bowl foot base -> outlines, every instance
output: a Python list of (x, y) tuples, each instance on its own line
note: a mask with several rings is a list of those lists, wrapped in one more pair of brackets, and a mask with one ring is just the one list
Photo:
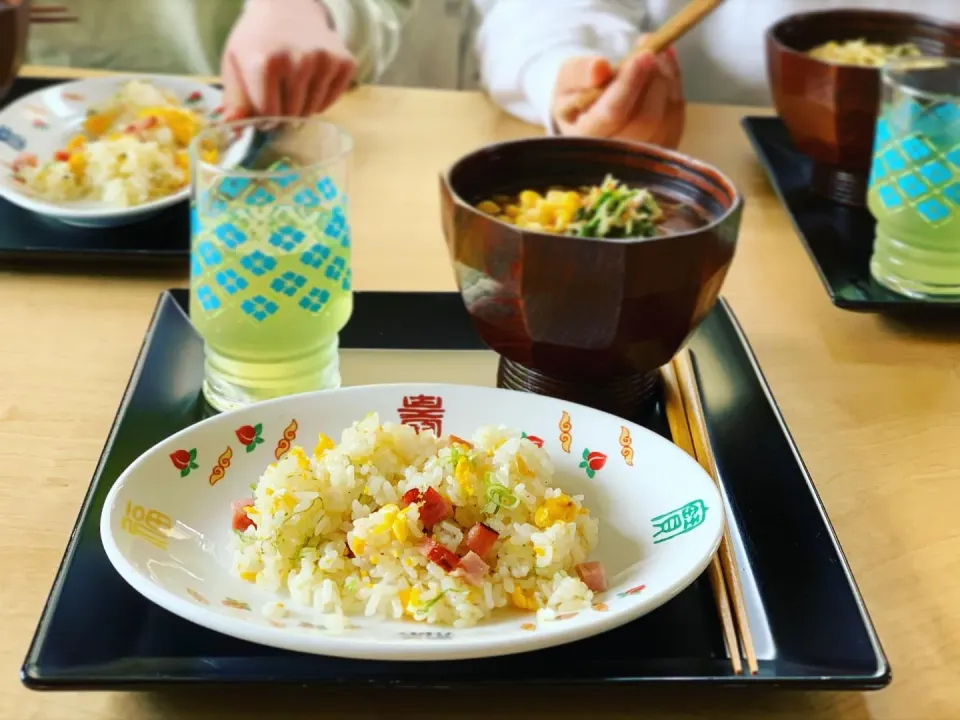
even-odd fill
[(832, 201), (843, 205), (855, 207), (864, 207), (866, 203), (867, 178), (844, 171), (825, 165), (814, 163), (811, 179), (811, 188), (818, 194)]
[(641, 416), (658, 400), (659, 374), (657, 370), (639, 374), (599, 380), (560, 377), (547, 374), (501, 357), (499, 362), (496, 387), (544, 395), (595, 408), (624, 418), (633, 419)]

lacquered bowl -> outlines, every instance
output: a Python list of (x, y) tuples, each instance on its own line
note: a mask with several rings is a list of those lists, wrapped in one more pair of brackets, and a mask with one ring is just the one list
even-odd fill
[[(502, 357), (498, 381), (502, 387), (548, 394), (624, 415), (634, 412), (652, 393), (657, 369), (671, 359), (714, 305), (734, 254), (744, 201), (731, 181), (716, 169), (684, 155), (654, 146), (620, 141), (554, 137), (514, 141), (484, 147), (459, 159), (441, 176), (442, 216), (446, 241), (465, 306), (481, 338)], [(676, 207), (664, 225), (668, 234), (647, 239), (609, 240), (580, 238), (521, 229), (478, 211), (474, 204), (493, 195), (560, 185), (570, 187), (599, 184), (608, 172), (629, 185), (649, 187), (663, 204)]]
[(845, 9), (790, 15), (771, 27), (766, 36), (767, 71), (774, 105), (798, 149), (815, 161), (811, 185), (815, 191), (843, 204), (858, 206), (864, 205), (881, 92), (879, 68), (832, 64), (809, 56), (808, 51), (826, 42), (860, 39), (887, 44), (914, 43), (924, 55), (960, 56), (960, 25), (915, 14), (883, 11)]
[(7, 0), (6, 2), (0, 1), (0, 101), (6, 96), (21, 67), (25, 51), (29, 26), (30, 0)]

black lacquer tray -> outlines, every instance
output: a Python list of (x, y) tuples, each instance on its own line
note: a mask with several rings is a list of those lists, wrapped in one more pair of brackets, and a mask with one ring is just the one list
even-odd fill
[(870, 274), (869, 265), (874, 239), (875, 221), (867, 209), (843, 206), (814, 193), (809, 186), (813, 162), (796, 149), (783, 122), (778, 117), (744, 117), (741, 123), (774, 189), (788, 213), (797, 232), (808, 252), (832, 301), (836, 306), (847, 310), (899, 314), (936, 311), (960, 311), (960, 302), (948, 301), (927, 302), (896, 294), (876, 282)]
[[(185, 269), (188, 265), (190, 235), (188, 202), (184, 201), (129, 225), (106, 228), (89, 228), (73, 226), (30, 212), (0, 197), (0, 268), (7, 264), (67, 263), (71, 264), (82, 263), (84, 271), (96, 270), (99, 264), (114, 268), (119, 264), (127, 267), (148, 265), (181, 266)], [(0, 107), (38, 90), (65, 81), (54, 79), (18, 78)]]
[[(114, 571), (101, 546), (98, 524), (103, 501), (113, 483), (130, 462), (156, 442), (205, 416), (199, 394), (202, 372), (202, 344), (186, 318), (187, 291), (177, 290), (163, 293), (21, 672), (24, 683), (34, 689), (94, 689), (153, 688), (170, 684), (273, 683), (323, 685), (446, 687), (485, 684), (542, 684), (671, 683), (858, 690), (884, 687), (890, 680), (890, 668), (818, 496), (745, 339), (726, 303), (720, 302), (691, 340), (712, 442), (721, 473), (734, 546), (739, 562), (761, 671), (755, 676), (733, 674), (725, 650), (711, 590), (705, 576), (656, 612), (616, 630), (566, 646), (502, 658), (439, 663), (355, 661), (299, 654), (247, 643), (201, 628), (168, 613), (139, 595)], [(482, 347), (456, 293), (357, 293), (353, 317), (341, 337), (344, 384), (429, 380), (494, 385), (498, 357)], [(639, 421), (666, 436), (666, 421), (659, 407)]]

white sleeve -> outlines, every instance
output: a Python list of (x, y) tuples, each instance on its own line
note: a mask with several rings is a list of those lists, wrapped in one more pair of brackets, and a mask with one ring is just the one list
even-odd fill
[(361, 83), (377, 80), (389, 67), (395, 58), (398, 50), (403, 26), (414, 11), (420, 0), (320, 0), (329, 12), (332, 22), (357, 61), (356, 81)]
[(528, 122), (551, 126), (550, 103), (559, 67), (568, 58), (579, 55), (599, 55), (615, 60), (628, 52), (638, 36), (646, 14), (644, 0), (472, 0), (481, 17), (475, 44), (482, 85), (494, 101), (511, 114)]

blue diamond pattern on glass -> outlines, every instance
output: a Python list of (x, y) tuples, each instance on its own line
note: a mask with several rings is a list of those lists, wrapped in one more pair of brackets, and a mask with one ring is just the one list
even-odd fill
[(255, 276), (260, 276), (272, 270), (276, 267), (276, 260), (272, 257), (267, 255), (258, 250), (245, 256), (241, 260), (241, 265)]
[(937, 160), (934, 160), (927, 163), (920, 168), (920, 172), (923, 176), (925, 180), (935, 187), (939, 186), (947, 182), (953, 176), (947, 166)]
[(294, 203), (301, 206), (310, 208), (318, 206), (320, 203), (320, 199), (318, 195), (311, 190), (307, 189), (303, 189), (294, 195), (293, 200)]
[(942, 202), (934, 198), (927, 198), (917, 204), (916, 209), (926, 220), (935, 223), (939, 222), (947, 218), (950, 214), (949, 208)]
[(351, 242), (349, 228), (343, 233), (340, 239), (340, 246), (346, 249), (351, 246)]
[(302, 297), (298, 305), (312, 313), (319, 311), (330, 299), (330, 294), (328, 290), (313, 287), (306, 296)]
[(960, 182), (955, 182), (942, 190), (941, 194), (951, 202), (960, 207)]
[(247, 314), (251, 316), (260, 323), (271, 315), (277, 312), (278, 308), (277, 304), (261, 295), (257, 295), (245, 300), (241, 304), (241, 309)]
[(341, 288), (345, 291), (350, 291), (352, 286), (352, 272), (350, 268), (348, 268), (345, 273), (341, 284)]
[[(960, 105), (952, 103), (945, 102), (939, 104), (933, 109), (932, 114), (945, 126), (956, 123), (960, 123)], [(944, 127), (945, 131), (948, 128)]]
[(874, 148), (877, 149), (884, 147), (893, 139), (888, 123), (884, 119), (880, 119), (877, 123)]
[(882, 158), (885, 163), (887, 168), (892, 172), (898, 172), (904, 170), (906, 167), (906, 162), (902, 155), (894, 148), (891, 148), (883, 153)]
[(291, 271), (286, 271), (280, 276), (272, 280), (270, 286), (272, 290), (290, 297), (294, 296), (300, 288), (304, 286), (307, 278)]
[(331, 264), (326, 267), (325, 271), (325, 275), (328, 279), (335, 280), (340, 280), (343, 272), (346, 268), (346, 262), (341, 256), (335, 256), (332, 261)]
[(960, 171), (960, 145), (950, 151), (946, 155), (947, 160), (956, 168)]
[(228, 249), (234, 249), (248, 240), (245, 233), (232, 223), (225, 223), (216, 227), (215, 234), (223, 243)]
[(259, 187), (247, 197), (245, 201), (247, 205), (256, 206), (258, 207), (267, 205), (275, 201), (275, 197), (264, 188), (263, 187)]
[(201, 241), (196, 248), (196, 254), (205, 266), (210, 267), (220, 263), (223, 259), (221, 254), (217, 248), (209, 241)]
[(924, 109), (914, 100), (908, 100), (908, 101), (897, 104), (891, 114), (891, 120), (895, 127), (904, 128), (913, 127), (919, 118), (923, 115)]
[(329, 201), (335, 198), (337, 194), (337, 190), (336, 187), (329, 177), (324, 177), (316, 184), (316, 188), (325, 199)]
[(247, 178), (229, 177), (221, 181), (219, 189), (222, 194), (231, 199), (235, 199), (250, 186), (250, 180)]
[(878, 196), (886, 209), (891, 209), (903, 206), (903, 201), (901, 197), (891, 185), (884, 185), (878, 189)]
[(305, 238), (305, 234), (289, 224), (281, 227), (270, 236), (268, 242), (272, 245), (286, 251), (291, 251), (297, 247)]
[(238, 274), (235, 270), (228, 268), (217, 272), (215, 276), (216, 281), (230, 296), (248, 287), (248, 283), (246, 279)]
[[(284, 189), (297, 180), (298, 176), (295, 172), (288, 175), (282, 175), (272, 178), (272, 182), (281, 189)], [(274, 170), (281, 170), (286, 169), (286, 164), (274, 168)]]
[(317, 270), (330, 255), (331, 251), (327, 246), (320, 244), (314, 244), (300, 256), (300, 262)]
[(220, 306), (220, 301), (207, 284), (202, 284), (196, 287), (196, 297), (204, 311), (212, 311), (218, 309)]
[(917, 137), (907, 137), (901, 144), (901, 148), (906, 155), (912, 160), (917, 161), (927, 158), (932, 154), (932, 150), (927, 144)]
[(196, 277), (202, 274), (203, 267), (195, 253), (191, 256), (190, 267), (191, 277)]
[(333, 209), (329, 220), (324, 228), (325, 235), (334, 239), (338, 239), (343, 231), (346, 229), (346, 219), (341, 207), (337, 207)]
[(914, 175), (910, 174), (897, 179), (897, 184), (901, 191), (905, 193), (909, 199), (915, 199), (925, 194), (929, 189), (927, 185)]
[(869, 179), (869, 184), (873, 185), (883, 179), (887, 175), (882, 160), (879, 156), (875, 156), (871, 164), (871, 167)]

